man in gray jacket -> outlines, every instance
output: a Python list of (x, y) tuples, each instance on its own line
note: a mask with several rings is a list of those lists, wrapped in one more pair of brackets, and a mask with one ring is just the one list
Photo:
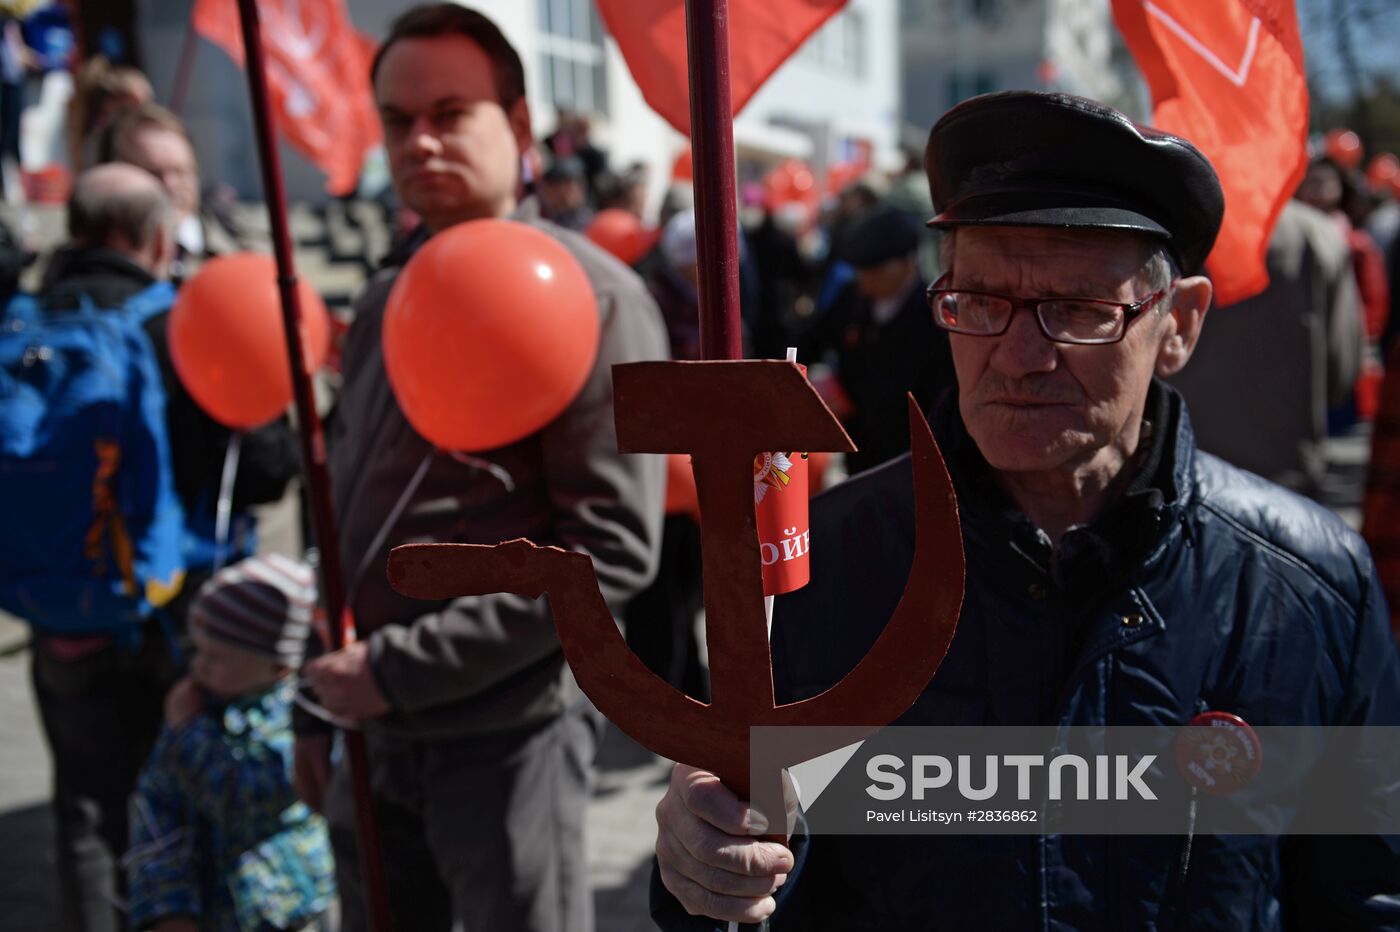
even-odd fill
[[(344, 353), (345, 381), (331, 441), (330, 467), (349, 597), (363, 640), (308, 664), (306, 675), (328, 711), (366, 724), (394, 928), (424, 932), (451, 928), (580, 932), (593, 926), (581, 831), (600, 719), (577, 690), (562, 655), (547, 601), (497, 594), (428, 604), (392, 592), (383, 569), (390, 547), (409, 542), (497, 543), (517, 536), (590, 554), (604, 595), (616, 612), (654, 573), (663, 505), (664, 464), (660, 457), (619, 455), (613, 423), (611, 367), (617, 363), (666, 357), (666, 339), (658, 313), (637, 276), (583, 238), (539, 219), (532, 201), (520, 201), (520, 155), (532, 141), (521, 60), (495, 25), (475, 11), (445, 3), (411, 9), (394, 23), (374, 62), (372, 75), (395, 187), (424, 223), (362, 295)], [(438, 453), (409, 426), (388, 384), (379, 343), (386, 299), (402, 263), (436, 231), (479, 218), (511, 218), (545, 230), (583, 265), (597, 297), (601, 330), (598, 358), (580, 396), (551, 424), (518, 443), (462, 459)], [(341, 766), (325, 791), (347, 930), (366, 929), (347, 774)], [(325, 739), (302, 738), (298, 750), (299, 782), (314, 803), (325, 786)], [(388, 513), (426, 457), (427, 473), (411, 502), (382, 542), (375, 544)]]

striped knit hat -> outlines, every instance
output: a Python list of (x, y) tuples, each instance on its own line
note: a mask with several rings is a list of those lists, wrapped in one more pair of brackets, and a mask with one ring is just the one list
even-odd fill
[(277, 554), (249, 558), (220, 571), (204, 584), (191, 609), (190, 624), (207, 636), (294, 669), (301, 664), (317, 601), (316, 577), (312, 568), (305, 563)]

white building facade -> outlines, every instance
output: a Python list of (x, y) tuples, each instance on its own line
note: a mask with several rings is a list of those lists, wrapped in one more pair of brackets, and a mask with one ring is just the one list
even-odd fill
[(1145, 115), (1145, 92), (1113, 20), (1109, 0), (901, 0), (900, 34), (903, 57), (902, 99), (907, 141), (914, 144), (949, 107), (976, 94), (1012, 89), (1057, 90), (1097, 99), (1137, 116)]

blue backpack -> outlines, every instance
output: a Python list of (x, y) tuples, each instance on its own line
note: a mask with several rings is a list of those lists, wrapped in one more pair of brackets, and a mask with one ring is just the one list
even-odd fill
[(0, 322), (0, 553), (0, 607), (46, 632), (72, 634), (107, 633), (138, 637), (141, 623), (178, 592), (184, 575), (180, 554), (183, 518), (174, 487), (165, 421), (165, 395), (151, 343), (141, 328), (142, 312), (158, 299), (169, 305), (169, 286), (161, 284), (140, 293), (119, 310), (99, 310), (88, 304), (76, 311), (42, 312), (29, 295), (13, 299)]

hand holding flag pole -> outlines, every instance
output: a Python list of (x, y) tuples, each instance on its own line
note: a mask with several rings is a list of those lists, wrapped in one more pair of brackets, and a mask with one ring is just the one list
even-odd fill
[[(321, 556), (321, 578), (328, 619), (341, 619), (344, 614), (344, 587), (335, 520), (331, 504), (324, 438), (320, 419), (315, 407), (302, 332), (302, 312), (298, 293), (282, 176), (269, 100), (263, 46), (256, 0), (238, 0), (246, 66), (261, 168), (275, 254), (285, 334), (290, 360), (306, 486)], [(391, 932), (377, 827), (370, 788), (366, 747), (363, 732), (343, 731), (355, 803), (358, 848), (371, 929), (375, 932)], [(341, 624), (328, 624), (331, 651), (344, 646), (345, 631)]]

